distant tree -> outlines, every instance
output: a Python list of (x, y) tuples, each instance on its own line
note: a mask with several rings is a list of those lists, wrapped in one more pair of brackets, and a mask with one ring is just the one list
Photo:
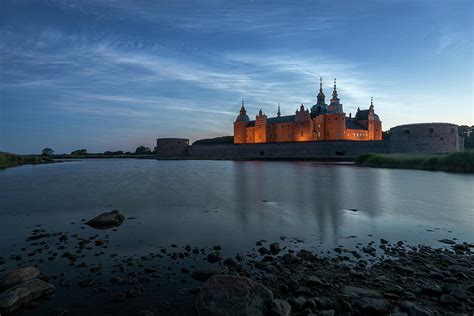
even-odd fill
[(458, 127), (458, 132), (459, 136), (464, 137), (464, 148), (467, 149), (474, 149), (474, 126), (473, 126), (462, 125)]
[(149, 154), (151, 153), (151, 149), (148, 147), (142, 146), (140, 146), (136, 148), (135, 153), (136, 154)]
[(72, 155), (86, 155), (87, 153), (87, 149), (77, 149), (79, 150), (72, 151), (71, 154)]
[(219, 137), (206, 139), (203, 139), (195, 141), (192, 145), (208, 145), (227, 144), (232, 144), (234, 140), (234, 137), (232, 136), (223, 136)]
[(391, 137), (390, 130), (386, 131), (382, 131), (382, 139), (390, 139)]
[(49, 156), (54, 154), (54, 150), (50, 148), (44, 148), (42, 151), (42, 155), (45, 156)]
[(104, 155), (123, 155), (124, 152), (122, 151), (106, 151), (105, 150)]

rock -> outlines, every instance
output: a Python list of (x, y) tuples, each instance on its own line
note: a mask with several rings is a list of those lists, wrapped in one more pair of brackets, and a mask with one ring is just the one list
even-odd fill
[(79, 287), (81, 287), (81, 288), (93, 286), (95, 283), (95, 279), (84, 279), (86, 280), (82, 280), (78, 282)]
[(208, 254), (207, 258), (208, 262), (213, 263), (215, 263), (221, 260), (221, 257), (219, 252), (217, 251), (209, 254)]
[(304, 281), (309, 285), (316, 286), (321, 286), (323, 283), (319, 277), (313, 275), (305, 277)]
[(273, 316), (290, 316), (291, 314), (291, 306), (287, 301), (279, 299), (276, 299), (271, 302), (270, 307), (270, 315)]
[(238, 261), (234, 258), (232, 257), (228, 257), (230, 258), (225, 259), (223, 262), (224, 265), (234, 267), (238, 265)]
[(455, 251), (464, 252), (468, 250), (469, 249), (468, 245), (464, 244), (455, 244), (453, 247), (453, 248)]
[(265, 315), (266, 311), (266, 307), (273, 299), (273, 293), (264, 286), (248, 278), (239, 276), (227, 275), (214, 275), (203, 286), (201, 292), (197, 295), (195, 303), (196, 310), (198, 315), (226, 315), (230, 316), (239, 315)]
[(111, 301), (114, 302), (121, 302), (125, 300), (126, 298), (126, 293), (116, 293), (112, 295), (111, 296)]
[(381, 240), (380, 238), (380, 243), (383, 244), (388, 244), (388, 241), (382, 238)]
[(9, 271), (0, 278), (0, 291), (14, 286), (21, 283), (29, 280), (34, 279), (40, 276), (40, 272), (37, 268), (33, 267), (24, 267), (26, 268), (21, 268)]
[(390, 286), (387, 289), (388, 292), (399, 294), (403, 292), (403, 288), (401, 286), (394, 284)]
[(23, 305), (27, 304), (40, 297), (54, 293), (55, 289), (54, 286), (41, 280), (37, 279), (31, 279), (8, 289), (1, 293), (0, 294), (0, 312), (9, 313), (17, 309)]
[(352, 298), (364, 297), (381, 298), (384, 296), (379, 292), (375, 290), (368, 289), (350, 286), (347, 286), (343, 288), (341, 292), (345, 295), (346, 295)]
[(265, 255), (270, 254), (269, 250), (267, 248), (263, 247), (259, 248), (258, 250), (261, 255)]
[(88, 225), (94, 228), (99, 229), (107, 229), (115, 227), (120, 226), (125, 219), (125, 215), (120, 212), (121, 211), (115, 210), (114, 211), (103, 213), (85, 223)]
[(406, 310), (409, 314), (411, 316), (432, 316), (433, 314), (430, 310), (424, 307), (420, 307), (420, 306), (412, 302), (406, 301), (401, 302), (401, 307)]
[(64, 242), (68, 240), (68, 235), (67, 234), (63, 234), (59, 239), (60, 242)]
[(154, 312), (153, 312), (149, 310), (142, 310), (138, 312), (138, 316), (154, 316)]
[(437, 241), (439, 241), (439, 242), (447, 244), (452, 244), (452, 245), (456, 244), (456, 242), (450, 239), (442, 239)]
[(454, 297), (450, 295), (446, 294), (443, 295), (442, 294), (439, 300), (442, 305), (449, 305), (456, 306), (460, 304), (460, 302)]
[(292, 305), (294, 305), (297, 309), (301, 309), (306, 303), (306, 298), (302, 296), (300, 296), (291, 300)]
[(191, 277), (197, 280), (202, 281), (206, 281), (211, 277), (214, 275), (221, 274), (228, 274), (229, 270), (227, 266), (217, 266), (219, 267), (202, 268), (198, 268), (193, 271), (191, 275)]
[(270, 251), (274, 255), (279, 253), (280, 251), (280, 247), (279, 243), (275, 242), (276, 243), (273, 243), (269, 245)]
[(390, 308), (390, 304), (384, 299), (368, 297), (361, 297), (355, 301), (356, 305), (366, 314), (385, 314)]
[(320, 311), (318, 315), (323, 316), (333, 316), (335, 315), (335, 311), (332, 309), (328, 310), (324, 310)]
[(322, 309), (328, 309), (326, 310), (332, 309), (336, 307), (336, 303), (334, 299), (327, 297), (318, 297), (314, 299), (318, 307)]
[(424, 283), (422, 286), (422, 290), (428, 294), (433, 295), (441, 295), (443, 292), (441, 288), (436, 284), (435, 283), (427, 282), (429, 283)]

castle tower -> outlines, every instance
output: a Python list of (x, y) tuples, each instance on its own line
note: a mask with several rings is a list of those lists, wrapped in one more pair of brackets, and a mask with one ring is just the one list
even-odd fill
[(369, 109), (367, 118), (368, 122), (367, 121), (368, 136), (368, 140), (374, 140), (375, 138), (375, 123), (374, 110), (373, 97), (371, 97), (371, 103)]
[(277, 117), (280, 117), (281, 116), (280, 107), (280, 103), (278, 106)]
[(325, 105), (325, 96), (323, 92), (322, 85), (322, 77), (320, 77), (320, 87), (319, 92), (317, 96), (317, 103), (316, 105), (320, 106)]
[(234, 123), (234, 144), (241, 144), (246, 142), (246, 128), (249, 122), (250, 122), (249, 118), (246, 113), (246, 110), (244, 106), (244, 101), (242, 98), (242, 103), (240, 111)]
[(334, 88), (331, 100), (330, 99), (330, 104), (328, 108), (328, 112), (331, 113), (343, 113), (343, 108), (339, 98), (338, 99), (338, 95), (336, 85), (336, 79), (334, 79)]
[(260, 110), (257, 116), (256, 116), (254, 132), (254, 142), (257, 143), (266, 143), (267, 141), (267, 127), (268, 129), (267, 122), (267, 116), (263, 113), (261, 109)]

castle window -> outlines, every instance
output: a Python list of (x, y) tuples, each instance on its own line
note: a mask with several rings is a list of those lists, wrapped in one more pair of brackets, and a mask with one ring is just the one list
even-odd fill
[(454, 128), (451, 128), (451, 133), (454, 133), (455, 132)]
[(405, 130), (404, 129), (403, 134), (410, 134), (410, 131), (409, 130)]
[(303, 136), (303, 131), (301, 131), (301, 136)]
[(429, 128), (429, 133), (432, 134), (434, 133), (434, 129), (433, 128)]
[(444, 140), (443, 136), (442, 138), (441, 136), (440, 140)]

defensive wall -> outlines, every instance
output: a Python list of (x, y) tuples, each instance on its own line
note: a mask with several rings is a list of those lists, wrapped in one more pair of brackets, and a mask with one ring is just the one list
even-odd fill
[(189, 146), (188, 139), (170, 138), (157, 139), (157, 153), (159, 157), (185, 157), (207, 159), (230, 159), (266, 157), (289, 157), (298, 158), (328, 156), (357, 156), (367, 153), (404, 153), (427, 154), (448, 153), (452, 152), (463, 151), (463, 139), (458, 136), (458, 126), (450, 123), (422, 123), (397, 126), (391, 129), (391, 139), (374, 141), (352, 141), (348, 140), (334, 141), (279, 142), (275, 143), (245, 144), (199, 145)]
[(464, 143), (462, 137), (459, 137), (458, 132), (458, 125), (447, 123), (419, 123), (417, 124), (411, 124), (396, 126), (390, 130), (391, 138), (391, 152), (396, 153), (430, 153), (434, 154), (439, 153), (447, 153), (460, 151), (464, 151)]
[(365, 153), (390, 153), (390, 145), (388, 141), (383, 140), (381, 141), (330, 141), (324, 142), (318, 141), (278, 143), (252, 144), (246, 144), (206, 145), (193, 145), (188, 148), (188, 155), (194, 157), (202, 158), (219, 159), (249, 158), (256, 157), (303, 157), (326, 156), (358, 156)]

